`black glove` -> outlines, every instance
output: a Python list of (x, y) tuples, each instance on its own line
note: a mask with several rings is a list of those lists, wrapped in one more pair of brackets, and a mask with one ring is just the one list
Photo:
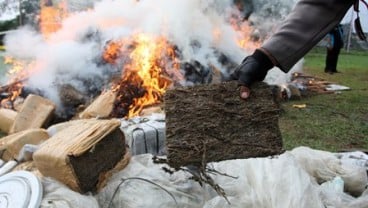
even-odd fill
[(243, 86), (250, 87), (255, 82), (264, 80), (267, 74), (268, 70), (272, 68), (273, 66), (272, 62), (269, 59), (264, 53), (259, 50), (256, 50), (253, 54), (245, 58), (240, 65), (235, 68), (234, 72), (230, 75), (232, 80), (238, 80), (239, 84)]

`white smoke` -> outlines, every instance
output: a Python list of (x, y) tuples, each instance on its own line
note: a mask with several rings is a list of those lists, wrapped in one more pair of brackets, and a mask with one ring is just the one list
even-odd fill
[[(106, 0), (95, 3), (92, 9), (78, 11), (92, 6), (93, 0), (89, 0), (82, 4), (78, 1), (70, 0), (70, 10), (74, 12), (62, 21), (62, 28), (45, 40), (42, 35), (28, 27), (21, 28), (10, 36), (6, 37), (5, 42), (8, 55), (18, 59), (33, 60), (32, 69), (32, 74), (27, 83), (30, 87), (44, 91), (44, 95), (55, 102), (59, 107), (61, 106), (58, 94), (58, 86), (66, 83), (83, 92), (90, 91), (103, 86), (106, 74), (106, 66), (99, 64), (103, 47), (109, 41), (131, 36), (137, 33), (147, 33), (152, 35), (163, 36), (180, 49), (183, 61), (195, 60), (206, 66), (210, 63), (226, 73), (219, 62), (215, 50), (219, 51), (229, 57), (233, 62), (238, 63), (250, 52), (240, 48), (236, 42), (238, 34), (228, 22), (229, 16), (233, 13), (234, 7), (231, 0), (226, 1), (220, 0), (126, 0), (122, 1)], [(252, 17), (254, 21), (264, 13), (261, 6)], [(262, 23), (257, 23), (257, 28), (263, 28)], [(199, 43), (199, 47), (193, 47), (193, 42)], [(215, 35), (214, 31), (221, 31)]]
[[(69, 84), (81, 91), (87, 91), (84, 80), (102, 80), (106, 69), (98, 65), (98, 60), (101, 55), (102, 49), (107, 41), (130, 36), (137, 33), (146, 33), (166, 37), (180, 49), (183, 61), (195, 60), (204, 65), (210, 63), (219, 65), (213, 49), (218, 50), (232, 58), (235, 62), (239, 62), (246, 55), (245, 51), (240, 49), (236, 43), (236, 33), (226, 19), (228, 14), (224, 8), (231, 9), (230, 1), (218, 3), (214, 0), (179, 0), (175, 1), (167, 0), (143, 1), (129, 0), (121, 1), (105, 0), (95, 4), (93, 10), (80, 11), (72, 14), (62, 22), (62, 28), (45, 40), (42, 35), (28, 27), (20, 29), (11, 35), (6, 37), (5, 41), (8, 55), (18, 59), (27, 59), (35, 62), (32, 66), (32, 75), (28, 80), (28, 86), (45, 91), (44, 95), (59, 104), (57, 87), (60, 83)], [(220, 31), (221, 36), (216, 39), (213, 33), (214, 29)], [(81, 5), (72, 4), (75, 11), (86, 4)], [(200, 47), (193, 48), (193, 41), (200, 43)]]
[[(271, 1), (267, 0), (258, 0), (254, 2), (254, 11), (250, 17), (249, 20), (255, 29), (253, 33), (256, 39), (260, 39), (265, 40), (275, 32), (276, 32), (279, 25), (285, 19), (297, 2), (299, 0), (275, 0)], [(284, 84), (290, 81), (292, 74), (296, 72), (301, 72), (303, 67), (304, 60), (302, 59), (294, 65), (290, 71), (286, 74), (276, 67), (275, 67), (269, 71), (265, 79), (267, 83), (276, 85), (280, 84)]]
[(297, 72), (302, 72), (303, 65), (304, 63), (304, 59), (301, 59), (291, 68), (289, 72), (285, 74), (285, 73), (278, 68), (276, 67), (272, 68), (268, 73), (264, 81), (268, 83), (268, 84), (275, 85), (285, 84), (290, 82), (293, 74)]
[(256, 28), (255, 32), (259, 37), (261, 39), (265, 39), (277, 30), (277, 29), (280, 24), (280, 22), (284, 20), (290, 12), (297, 2), (299, 0), (275, 0), (271, 1), (267, 0), (254, 0), (254, 11), (250, 17), (249, 20), (254, 27)]

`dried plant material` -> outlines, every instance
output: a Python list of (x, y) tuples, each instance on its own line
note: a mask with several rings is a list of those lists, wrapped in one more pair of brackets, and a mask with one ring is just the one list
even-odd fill
[(264, 83), (258, 83), (254, 85), (250, 98), (245, 101), (240, 98), (237, 82), (228, 82), (214, 85), (204, 85), (189, 87), (181, 87), (166, 91), (165, 99), (166, 127), (166, 143), (168, 154), (168, 162), (171, 167), (178, 167), (188, 165), (195, 165), (200, 167), (207, 162), (241, 158), (260, 157), (278, 154), (282, 152), (282, 139), (278, 124), (279, 112), (279, 106), (272, 91), (271, 87)]

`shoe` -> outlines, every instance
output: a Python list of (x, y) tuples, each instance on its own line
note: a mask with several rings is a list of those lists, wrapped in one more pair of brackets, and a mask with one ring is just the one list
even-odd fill
[(324, 72), (329, 74), (333, 74), (334, 73), (333, 70), (327, 69), (325, 69)]

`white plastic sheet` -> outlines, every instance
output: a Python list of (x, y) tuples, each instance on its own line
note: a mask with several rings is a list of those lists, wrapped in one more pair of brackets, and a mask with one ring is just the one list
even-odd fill
[[(221, 196), (217, 195), (210, 186), (200, 187), (198, 183), (189, 179), (189, 175), (183, 172), (178, 172), (172, 175), (164, 172), (161, 168), (162, 166), (153, 164), (151, 160), (152, 155), (142, 155), (133, 157), (127, 168), (116, 175), (114, 177), (106, 188), (99, 194), (98, 199), (100, 204), (110, 204), (114, 207), (189, 207), (223, 208), (224, 207), (265, 207), (280, 208), (291, 207), (306, 208), (315, 207), (313, 208), (323, 207), (323, 203), (319, 197), (318, 186), (313, 185), (312, 181), (306, 172), (301, 169), (290, 154), (284, 154), (278, 158), (270, 159), (263, 158), (243, 160), (233, 160), (220, 162), (211, 164), (212, 168), (237, 178), (220, 175), (213, 175), (214, 181), (224, 189), (228, 196), (231, 205)], [(137, 180), (127, 181), (120, 185), (113, 199), (111, 199), (113, 194), (120, 183), (122, 178), (126, 178), (137, 177), (146, 179), (156, 183), (163, 187), (175, 197), (176, 203), (170, 195), (156, 186), (146, 182)]]
[[(99, 202), (101, 207), (132, 208), (161, 207), (176, 208), (174, 207), (187, 208), (191, 208), (202, 207), (206, 198), (204, 195), (205, 193), (198, 183), (194, 182), (193, 180), (189, 180), (190, 174), (182, 171), (170, 174), (161, 169), (166, 165), (157, 165), (152, 162), (152, 155), (148, 154), (143, 154), (132, 157), (128, 166), (123, 170), (112, 177), (108, 184), (97, 196)], [(122, 179), (126, 179), (125, 182), (122, 183)], [(116, 192), (115, 197), (114, 192)]]
[(343, 179), (345, 186), (345, 191), (355, 196), (360, 196), (366, 188), (368, 181), (366, 168), (356, 165), (352, 163), (347, 163), (340, 160), (334, 153), (319, 150), (315, 150), (307, 147), (299, 147), (292, 150), (291, 153), (296, 159), (303, 169), (311, 176), (320, 184), (324, 182), (329, 181), (333, 179), (337, 176), (339, 176)]
[[(214, 182), (223, 188), (227, 196), (228, 202), (224, 197), (220, 196), (208, 185), (201, 186), (196, 182), (190, 179), (191, 175), (187, 172), (179, 171), (172, 174), (165, 172), (162, 168), (168, 166), (153, 163), (151, 154), (145, 154), (133, 156), (128, 166), (111, 177), (106, 187), (94, 196), (81, 195), (59, 185), (45, 184), (46, 195), (42, 202), (43, 207), (48, 207), (46, 201), (50, 200), (57, 205), (52, 207), (111, 207), (139, 208), (148, 207), (173, 208), (177, 207), (184, 208), (242, 208), (246, 207), (269, 208), (326, 208), (368, 208), (368, 191), (362, 188), (367, 179), (367, 174), (362, 174), (360, 166), (345, 167), (338, 157), (332, 153), (310, 149), (305, 147), (301, 147), (272, 158), (256, 158), (232, 160), (210, 163), (208, 167), (227, 175), (211, 174)], [(349, 186), (357, 186), (362, 193), (356, 198), (345, 192)]]
[(99, 205), (96, 199), (91, 195), (83, 195), (73, 191), (64, 185), (56, 181), (49, 178), (43, 178), (42, 183), (44, 192), (44, 196), (41, 202), (40, 208), (99, 208)]
[(241, 160), (231, 160), (212, 164), (213, 168), (220, 172), (230, 175), (238, 177), (237, 181), (224, 176), (215, 176), (214, 179), (225, 191), (228, 194), (231, 205), (227, 205), (223, 198), (216, 197), (210, 201), (206, 203), (206, 208), (239, 207), (279, 208), (291, 207), (306, 208), (315, 208), (324, 207), (319, 195), (318, 187), (304, 170), (300, 168), (293, 156), (288, 153), (275, 158), (257, 158)]

